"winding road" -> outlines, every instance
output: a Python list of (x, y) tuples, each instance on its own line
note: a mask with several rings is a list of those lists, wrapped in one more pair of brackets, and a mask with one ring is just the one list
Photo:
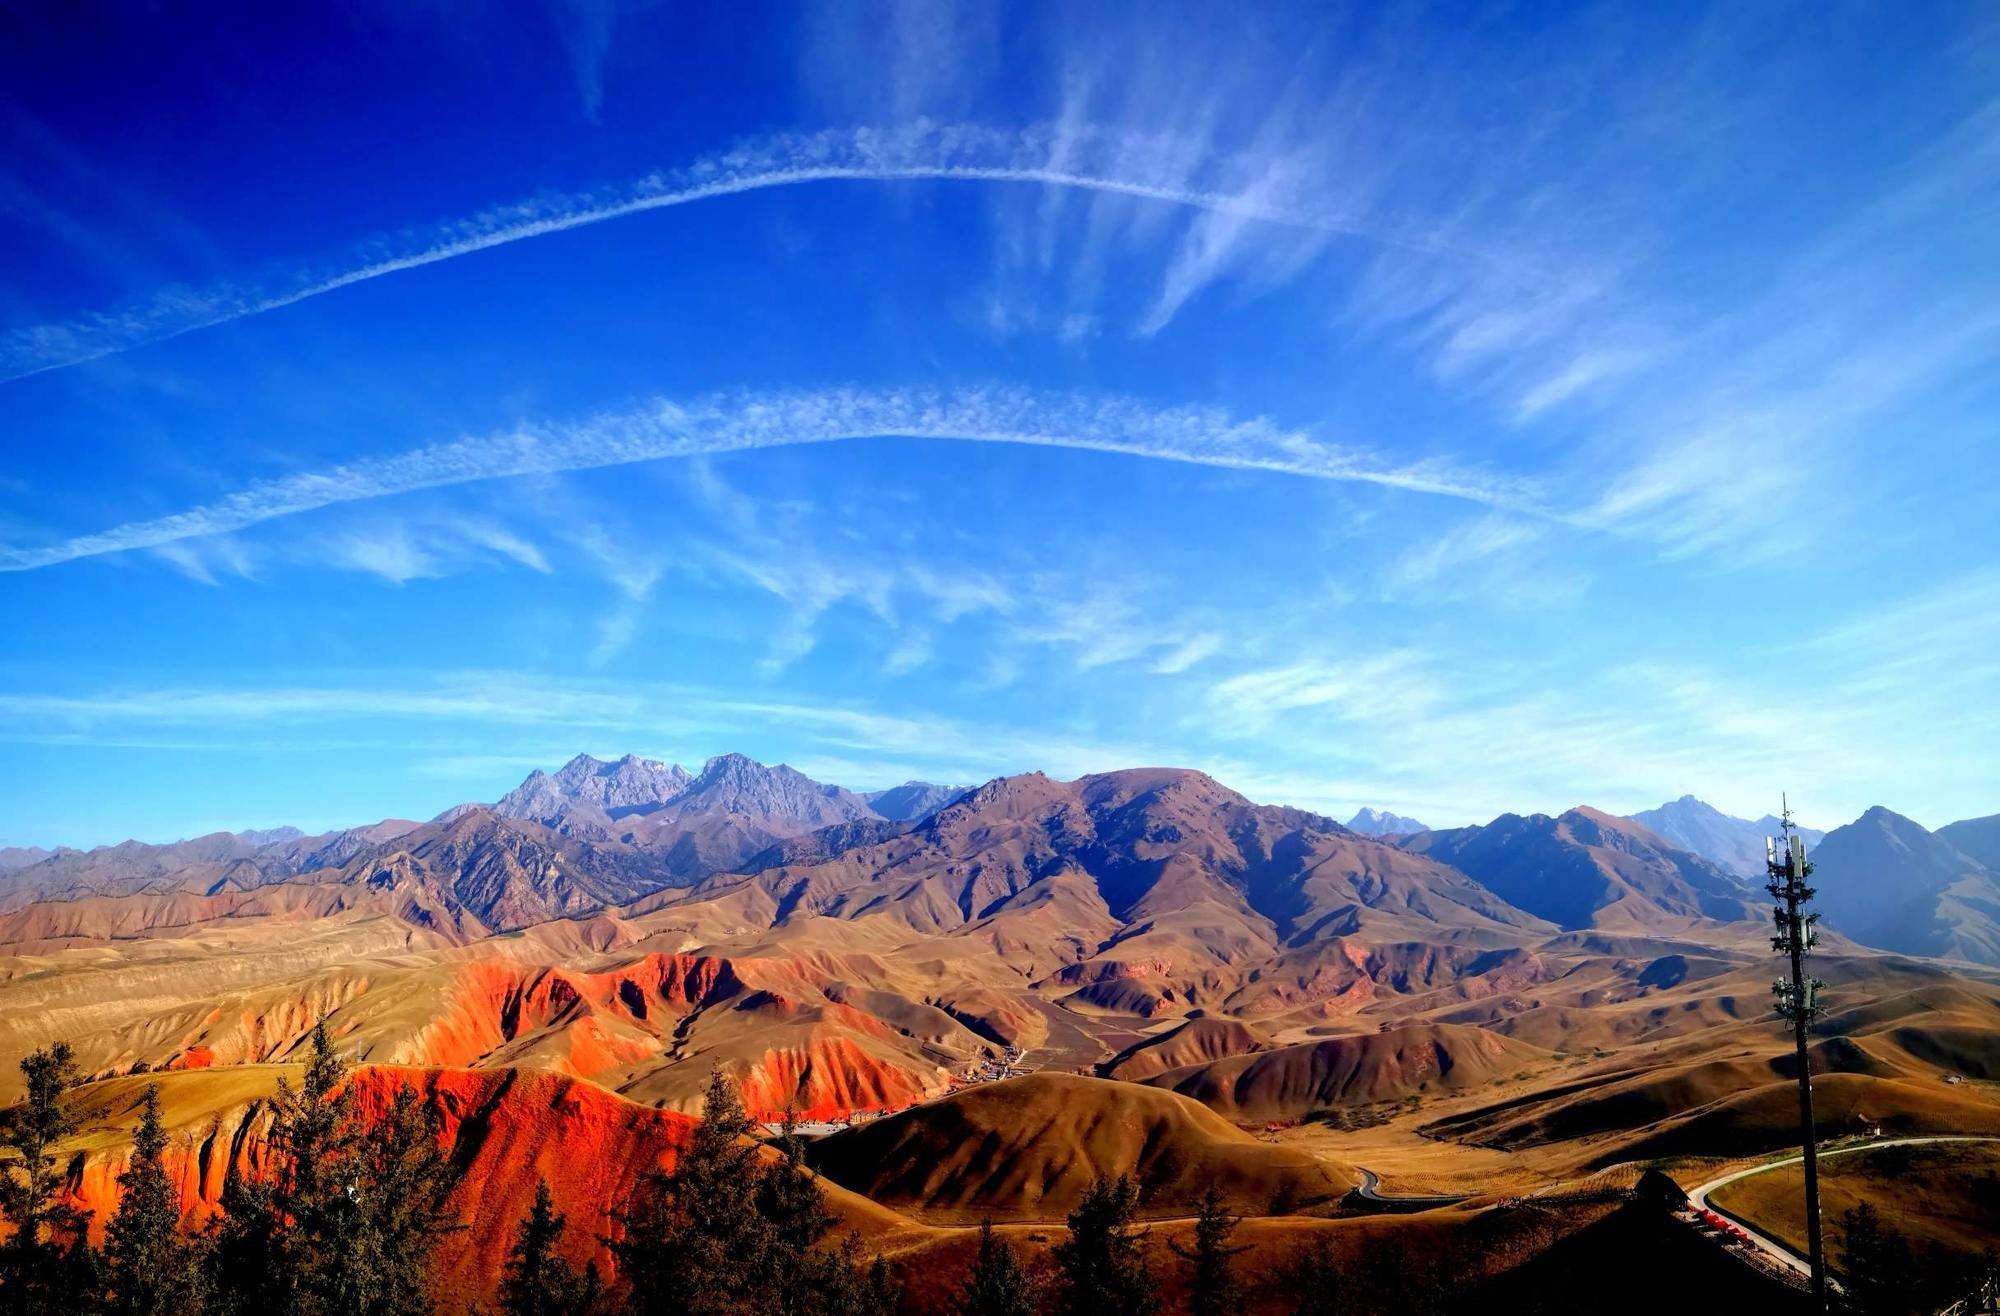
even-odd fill
[[(1803, 1162), (1802, 1154), (1736, 1171), (1687, 1190), (1689, 1202), (1695, 1209), (1716, 1211), (1742, 1228), (1750, 1243), (1785, 1268), (1801, 1276), (1810, 1276), (1809, 1263), (1777, 1240), (1766, 1235), (1738, 1216), (1711, 1205), (1708, 1199), (1711, 1193), (1738, 1180)], [(1931, 1135), (1874, 1140), (1818, 1151), (1820, 1160), (1852, 1153), (1901, 1146), (1964, 1142), (2000, 1142), (2000, 1137), (1985, 1135)]]
[(1379, 1192), (1379, 1176), (1366, 1168), (1355, 1166), (1363, 1180), (1354, 1191), (1358, 1197), (1389, 1212), (1412, 1211), (1454, 1204), (1468, 1199), (1472, 1194), (1442, 1195), (1387, 1195)]

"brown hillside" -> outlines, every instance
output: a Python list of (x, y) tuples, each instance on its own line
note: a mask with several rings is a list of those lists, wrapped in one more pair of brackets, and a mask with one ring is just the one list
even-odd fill
[(1312, 1110), (1337, 1105), (1357, 1105), (1474, 1088), (1547, 1065), (1550, 1055), (1537, 1048), (1483, 1029), (1430, 1023), (1291, 1046), (1165, 1071), (1147, 1082), (1183, 1094), (1234, 1120), (1294, 1119)]
[(1274, 1045), (1270, 1039), (1251, 1026), (1238, 1021), (1203, 1016), (1133, 1045), (1103, 1066), (1105, 1076), (1138, 1083), (1163, 1072), (1236, 1055), (1267, 1050)]
[(1061, 1219), (1096, 1177), (1130, 1174), (1143, 1186), (1145, 1213), (1156, 1216), (1184, 1215), (1211, 1183), (1238, 1212), (1263, 1213), (1275, 1202), (1334, 1202), (1360, 1181), (1353, 1168), (1299, 1151), (1264, 1145), (1186, 1098), (1136, 1085), (1068, 1075), (1040, 1074), (979, 1087), (827, 1138), (813, 1147), (812, 1161), (827, 1177), (885, 1205), (965, 1217)]

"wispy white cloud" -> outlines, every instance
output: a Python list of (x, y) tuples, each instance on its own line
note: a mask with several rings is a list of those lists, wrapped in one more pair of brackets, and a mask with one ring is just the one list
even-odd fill
[(276, 274), (258, 282), (167, 288), (146, 301), (69, 320), (17, 328), (0, 339), (0, 381), (22, 378), (302, 302), (358, 283), (525, 240), (665, 208), (766, 189), (837, 180), (930, 180), (1035, 184), (1105, 192), (1468, 259), (1470, 254), (1327, 207), (1324, 197), (1267, 185), (1244, 191), (1241, 176), (1261, 177), (1261, 162), (1203, 158), (1173, 140), (1067, 124), (1015, 129), (919, 121), (909, 126), (775, 135), (609, 191), (535, 197), (421, 233), (377, 237), (351, 261)]
[[(1559, 810), (1582, 802), (1629, 812), (1690, 791), (1743, 816), (1758, 816), (1786, 789), (1816, 823), (1838, 824), (1881, 802), (1933, 826), (1992, 808), (1982, 795), (1999, 729), (2000, 574), (1978, 570), (1825, 624), (1774, 612), (1767, 627), (1750, 617), (1745, 643), (1727, 658), (1637, 651), (1624, 662), (1570, 662), (1561, 654), (1508, 656), (1433, 644), (1301, 658), (1208, 678), (1204, 699), (1187, 705), (1185, 733), (1226, 758), (1236, 745), (1251, 763), (1247, 778), (1308, 780), (1317, 772), (1370, 788), (1330, 794), (1335, 802), (1399, 799), (1433, 823), (1481, 820), (1501, 810)], [(1283, 744), (1272, 746), (1271, 728), (1283, 725)]]
[(604, 97), (604, 65), (611, 47), (617, 14), (616, 0), (548, 0), (548, 9), (553, 23), (569, 54), (585, 117), (593, 123), (598, 120)]
[(1222, 636), (1205, 632), (1191, 635), (1182, 640), (1154, 663), (1151, 670), (1157, 675), (1175, 675), (1186, 671), (1222, 650), (1223, 644)]
[[(416, 756), (436, 776), (469, 777), (557, 764), (584, 747), (608, 755), (652, 746), (665, 757), (687, 760), (755, 743), (787, 746), (768, 756), (802, 763), (867, 760), (880, 775), (874, 780), (844, 781), (852, 786), (887, 786), (915, 777), (941, 781), (971, 781), (1032, 769), (1070, 776), (1170, 758), (1160, 746), (1106, 741), (936, 715), (885, 713), (863, 705), (769, 696), (753, 697), (701, 685), (576, 680), (511, 672), (468, 672), (432, 679), (276, 688), (166, 687), (76, 695), (0, 694), (0, 741), (54, 743), (84, 746), (128, 743), (186, 750), (229, 745), (283, 726), (287, 741), (303, 743), (297, 728), (315, 724), (344, 727), (373, 718), (396, 724), (396, 735), (372, 747), (400, 749), (425, 743), (423, 736), (477, 730), (478, 748), (431, 749)], [(180, 734), (169, 742), (157, 734), (168, 727)], [(134, 728), (149, 734), (134, 742)]]
[(701, 455), (885, 436), (1028, 445), (1098, 451), (1186, 463), (1375, 485), (1514, 509), (1525, 515), (1561, 516), (1540, 502), (1532, 483), (1508, 476), (1433, 462), (1403, 464), (1260, 418), (1240, 420), (1211, 408), (1157, 409), (1129, 399), (972, 388), (955, 391), (846, 389), (807, 393), (729, 395), (683, 404), (660, 400), (632, 411), (604, 414), (571, 424), (527, 426), (254, 484), (216, 502), (40, 547), (0, 549), (0, 570), (31, 570), (87, 557), (237, 531), (269, 520), (350, 502), (492, 479), (549, 474)]
[(277, 544), (248, 542), (232, 534), (179, 539), (148, 547), (148, 551), (185, 575), (204, 584), (216, 585), (226, 578), (254, 579), (275, 564), (316, 566), (363, 573), (398, 585), (452, 574), (476, 563), (508, 562), (547, 575), (552, 568), (541, 547), (486, 515), (431, 509), (421, 514), (397, 518), (365, 517), (318, 534)]
[(1209, 691), (1209, 706), (1221, 725), (1238, 734), (1257, 734), (1276, 721), (1301, 710), (1324, 710), (1344, 720), (1394, 722), (1424, 718), (1442, 706), (1442, 691), (1417, 653), (1394, 651), (1379, 655), (1334, 660), (1308, 659), (1278, 667), (1249, 670), (1214, 682)]
[(171, 724), (187, 726), (223, 726), (248, 723), (334, 721), (358, 718), (487, 719), (510, 724), (569, 721), (584, 723), (629, 718), (641, 707), (637, 697), (613, 689), (549, 684), (507, 673), (473, 673), (412, 685), (299, 686), (234, 689), (167, 687), (77, 695), (0, 693), (0, 716), (11, 720), (95, 724)]

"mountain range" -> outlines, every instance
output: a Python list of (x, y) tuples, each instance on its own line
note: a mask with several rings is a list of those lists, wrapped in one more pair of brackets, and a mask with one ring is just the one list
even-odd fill
[[(925, 1221), (1045, 1229), (1098, 1177), (1135, 1174), (1162, 1220), (1192, 1213), (1206, 1184), (1258, 1224), (1344, 1216), (1365, 1164), (1421, 1190), (1516, 1195), (1643, 1159), (1760, 1155), (1784, 1144), (1795, 1116), (1792, 1043), (1767, 1006), (1774, 961), (1762, 887), (1632, 821), (1586, 807), (1376, 838), (1309, 810), (1260, 804), (1197, 770), (1143, 767), (1063, 779), (1028, 771), (966, 789), (912, 784), (866, 795), (726, 754), (692, 770), (643, 758), (576, 758), (487, 803), (312, 837), (281, 830), (49, 854), (0, 880), (0, 1104), (21, 1096), (20, 1059), (60, 1039), (87, 1076), (89, 1144), (65, 1161), (78, 1199), (108, 1217), (124, 1153), (105, 1130), (130, 1126), (141, 1085), (160, 1082), (197, 1216), (256, 1145), (274, 1085), (324, 1019), (370, 1103), (415, 1084), (440, 1114), (481, 1240), (467, 1264), (487, 1293), (521, 1204), (546, 1177), (575, 1221), (581, 1261), (614, 1229), (623, 1176), (684, 1141), (711, 1074), (725, 1073), (755, 1119), (852, 1122), (809, 1153), (843, 1209), (914, 1238)], [(2000, 974), (1966, 960), (2000, 963), (1991, 872), (1948, 837), (1978, 847), (1991, 819), (1931, 832), (1874, 809), (1814, 848), (1830, 933), (1812, 964), (1830, 1005), (1809, 1046), (1826, 1134), (2000, 1132)]]
[[(1753, 821), (1730, 816), (1691, 795), (1684, 795), (1679, 799), (1629, 817), (1675, 846), (1699, 854), (1735, 874), (1762, 879), (1765, 872), (1765, 838), (1778, 835), (1782, 821), (1769, 813)], [(1825, 834), (1813, 828), (1795, 827), (1811, 849)]]
[(459, 804), (426, 824), (396, 819), (311, 837), (293, 828), (213, 834), (162, 845), (130, 841), (94, 849), (10, 849), (0, 872), (0, 911), (47, 899), (154, 892), (245, 892), (312, 873), (373, 865), (372, 882), (416, 891), (411, 906), (455, 924), (468, 909), (481, 925), (504, 929), (694, 881), (737, 866), (785, 841), (849, 824), (886, 830), (917, 823), (966, 789), (915, 782), (864, 795), (816, 782), (786, 765), (766, 766), (739, 754), (725, 754), (707, 761), (699, 772), (631, 755), (609, 762), (580, 754), (552, 773), (536, 770), (494, 804)]
[[(870, 912), (895, 910), (943, 929), (948, 909), (1007, 927), (1024, 906), (1066, 910), (1088, 928), (1139, 927), (1118, 937), (1121, 958), (1178, 942), (1233, 957), (1326, 936), (1402, 926), (1416, 939), (1445, 928), (1459, 942), (1526, 927), (1659, 933), (1761, 920), (1761, 839), (1778, 821), (1733, 819), (1691, 796), (1626, 819), (1581, 806), (1558, 816), (1505, 814), (1482, 826), (1430, 831), (1415, 820), (1364, 807), (1346, 826), (1304, 811), (1256, 805), (1197, 772), (1143, 768), (1060, 783), (1035, 773), (974, 788), (917, 782), (863, 794), (735, 753), (709, 759), (698, 771), (633, 755), (607, 761), (580, 754), (551, 773), (537, 769), (495, 803), (457, 805), (426, 824), (398, 819), (309, 837), (292, 828), (213, 834), (171, 844), (10, 850), (0, 877), (0, 911), (83, 897), (173, 895), (240, 901), (268, 888), (310, 886), (340, 904), (385, 908), (416, 925), (470, 939), (647, 901), (654, 910), (706, 893), (755, 887), (784, 909), (839, 914), (866, 888)], [(1809, 831), (1827, 925), (1862, 942), (1897, 951), (2000, 963), (2000, 879), (1982, 858), (2000, 847), (2000, 816), (1955, 823), (1934, 834), (1882, 807), (1825, 836)]]
[(1948, 957), (2000, 965), (2000, 872), (1959, 847), (1958, 841), (1988, 853), (1994, 818), (1971, 820), (1931, 832), (1908, 818), (1876, 805), (1854, 822), (1829, 832), (1811, 852), (1818, 906), (1827, 924), (1867, 944), (1911, 954)]
[(1680, 922), (1706, 920), (1741, 921), (1760, 918), (1754, 891), (1735, 875), (1695, 853), (1676, 848), (1635, 822), (1581, 806), (1558, 816), (1505, 814), (1486, 825), (1400, 837), (1396, 844), (1461, 869), (1504, 898), (1567, 929), (1607, 928), (1660, 930)]
[(1426, 825), (1414, 819), (1383, 810), (1379, 811), (1371, 807), (1362, 807), (1345, 825), (1350, 830), (1369, 836), (1382, 837), (1410, 834), (1430, 830)]

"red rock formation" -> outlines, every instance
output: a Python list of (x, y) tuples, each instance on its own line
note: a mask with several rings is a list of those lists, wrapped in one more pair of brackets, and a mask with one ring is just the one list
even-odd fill
[[(562, 1249), (577, 1262), (595, 1261), (610, 1274), (610, 1256), (600, 1240), (615, 1228), (614, 1213), (647, 1173), (670, 1168), (696, 1123), (685, 1115), (636, 1105), (592, 1085), (547, 1072), (434, 1070), (369, 1065), (349, 1079), (362, 1118), (378, 1118), (401, 1088), (414, 1085), (439, 1119), (440, 1143), (463, 1174), (451, 1200), (466, 1229), (440, 1249), (440, 1278), (445, 1296), (463, 1305), (489, 1296), (539, 1179), (546, 1182), (569, 1224)], [(258, 1098), (203, 1112), (174, 1130), (167, 1167), (181, 1188), (190, 1226), (199, 1227), (214, 1216), (229, 1167), (255, 1177), (268, 1171), (269, 1102)], [(68, 1189), (77, 1204), (93, 1212), (93, 1231), (98, 1237), (118, 1204), (117, 1180), (129, 1161), (129, 1149), (121, 1143), (84, 1150), (71, 1164)], [(188, 1087), (233, 1078), (226, 1070), (160, 1077), (170, 1110), (185, 1114), (199, 1098)], [(120, 1078), (110, 1113), (121, 1126), (134, 1120), (131, 1110), (148, 1077)]]

